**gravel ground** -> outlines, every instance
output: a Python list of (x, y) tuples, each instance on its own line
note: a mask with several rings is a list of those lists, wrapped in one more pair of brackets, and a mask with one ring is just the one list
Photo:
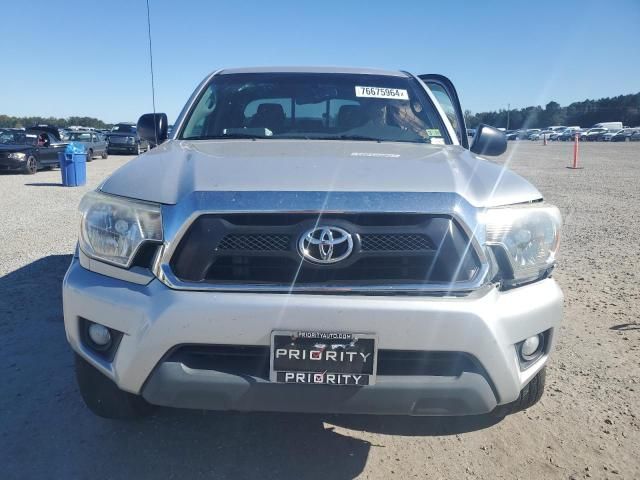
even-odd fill
[(565, 224), (560, 263), (556, 276), (566, 294), (566, 311), (558, 345), (548, 371), (546, 396), (533, 408), (497, 423), (484, 417), (452, 420), (421, 418), (359, 417), (269, 414), (230, 414), (162, 409), (153, 417), (129, 424), (96, 418), (83, 406), (73, 378), (73, 359), (63, 331), (60, 284), (77, 237), (77, 205), (82, 194), (131, 157), (114, 157), (89, 164), (87, 187), (67, 188), (59, 186), (59, 171), (43, 171), (34, 176), (0, 174), (0, 457), (0, 479), (60, 478), (393, 478), (640, 478), (640, 325), (637, 318), (640, 313), (640, 144), (586, 144), (582, 146), (582, 170), (566, 170), (571, 158), (571, 144), (512, 142), (507, 153), (498, 159), (535, 183), (549, 201), (562, 208)]

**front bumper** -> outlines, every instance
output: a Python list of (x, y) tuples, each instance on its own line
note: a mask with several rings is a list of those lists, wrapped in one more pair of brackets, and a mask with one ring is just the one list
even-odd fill
[(134, 153), (137, 153), (138, 149), (138, 148), (137, 144), (110, 144), (107, 148), (108, 151), (111, 152)]
[(22, 160), (16, 159), (10, 159), (6, 157), (4, 158), (0, 158), (0, 171), (12, 171), (19, 170), (23, 169), (26, 165), (26, 158)]
[[(553, 278), (504, 292), (491, 287), (464, 298), (400, 296), (373, 296), (231, 293), (175, 291), (153, 278), (146, 285), (127, 282), (89, 271), (74, 259), (65, 277), (63, 288), (65, 328), (71, 347), (124, 390), (142, 395), (151, 403), (168, 406), (206, 409), (434, 415), (480, 414), (517, 399), (520, 391), (546, 363), (562, 313), (562, 293)], [(462, 352), (475, 359), (481, 368), (454, 376), (378, 376), (375, 385), (364, 387), (307, 386), (274, 384), (264, 379), (209, 370), (198, 370), (168, 359), (167, 355), (176, 345), (234, 345), (269, 346), (272, 330), (320, 330), (378, 334), (378, 349), (411, 351)], [(113, 361), (104, 360), (83, 343), (80, 328), (82, 318), (102, 324), (124, 333)], [(514, 345), (528, 337), (549, 330), (551, 334), (546, 353), (525, 370), (521, 370)]]

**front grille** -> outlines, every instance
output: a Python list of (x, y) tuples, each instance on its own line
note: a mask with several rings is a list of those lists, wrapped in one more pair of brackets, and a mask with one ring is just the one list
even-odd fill
[[(217, 371), (242, 376), (248, 376), (269, 379), (270, 348), (265, 346), (203, 345), (184, 345), (174, 349), (167, 357), (165, 361), (181, 363), (192, 369)], [(400, 350), (390, 350), (378, 349), (377, 370), (377, 376), (459, 376), (464, 372), (482, 373), (482, 367), (474, 357), (463, 352), (416, 351)]]
[(361, 236), (362, 249), (369, 251), (408, 251), (432, 250), (436, 249), (426, 235), (418, 234), (366, 234)]
[[(443, 215), (393, 214), (344, 214), (321, 217), (311, 214), (203, 214), (193, 222), (177, 245), (169, 264), (173, 273), (180, 281), (201, 284), (237, 285), (306, 286), (320, 287), (419, 284), (437, 283), (451, 285), (473, 279), (480, 267), (479, 260), (464, 231), (451, 217)], [(353, 253), (345, 259), (332, 264), (318, 264), (303, 259), (298, 249), (299, 240), (304, 233), (317, 226), (332, 226), (350, 232), (353, 242)]]
[[(363, 234), (360, 238), (362, 251), (409, 251), (432, 250), (435, 248), (426, 235), (416, 234)], [(291, 236), (278, 234), (231, 234), (225, 236), (218, 245), (217, 250), (260, 251), (283, 251), (290, 248)]]
[(116, 144), (125, 144), (129, 143), (128, 138), (129, 140), (129, 137), (121, 136), (113, 136), (109, 137), (109, 143)]
[(217, 250), (224, 250), (257, 251), (283, 251), (289, 249), (290, 238), (288, 235), (278, 234), (231, 234), (225, 236), (218, 245)]

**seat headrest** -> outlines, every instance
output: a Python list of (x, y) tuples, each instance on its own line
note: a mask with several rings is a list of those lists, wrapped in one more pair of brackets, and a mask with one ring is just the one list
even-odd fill
[(264, 103), (259, 105), (257, 111), (256, 115), (261, 116), (275, 118), (280, 118), (285, 119), (285, 114), (282, 105), (275, 103)]
[(360, 126), (364, 123), (364, 117), (363, 112), (361, 106), (357, 105), (344, 105), (339, 108), (337, 118), (337, 123), (338, 127), (346, 129), (351, 129)]

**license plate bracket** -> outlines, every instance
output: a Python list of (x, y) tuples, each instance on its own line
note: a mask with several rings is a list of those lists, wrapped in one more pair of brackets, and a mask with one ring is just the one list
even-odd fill
[(347, 386), (366, 386), (375, 384), (377, 363), (377, 336), (373, 334), (336, 332), (294, 331), (273, 331), (271, 337), (270, 370), (270, 382), (280, 383)]

